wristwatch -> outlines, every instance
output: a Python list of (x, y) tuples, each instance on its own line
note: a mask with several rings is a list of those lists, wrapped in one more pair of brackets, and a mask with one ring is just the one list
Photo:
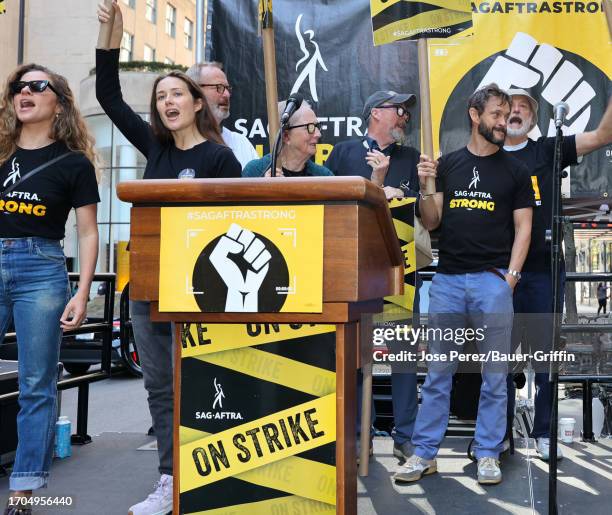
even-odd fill
[(514, 277), (517, 281), (517, 282), (521, 280), (521, 273), (517, 271), (512, 269), (508, 269), (507, 273)]

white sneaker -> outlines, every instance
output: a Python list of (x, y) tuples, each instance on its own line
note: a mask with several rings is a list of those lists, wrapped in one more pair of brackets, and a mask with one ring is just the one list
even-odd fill
[(160, 479), (155, 486), (155, 490), (143, 501), (130, 507), (127, 515), (166, 515), (172, 512), (173, 506), (173, 477), (170, 475), (162, 474)]
[(502, 480), (502, 475), (499, 462), (496, 458), (490, 457), (483, 457), (478, 459), (478, 484), (499, 484)]
[[(544, 461), (548, 461), (550, 454), (550, 438), (541, 437), (536, 439), (536, 449), (540, 457)], [(557, 443), (557, 460), (563, 459), (563, 456), (561, 448)]]
[(437, 462), (435, 459), (431, 460), (427, 460), (414, 454), (406, 460), (406, 461), (393, 476), (394, 480), (401, 483), (407, 483), (417, 481), (426, 475), (429, 475), (437, 472)]

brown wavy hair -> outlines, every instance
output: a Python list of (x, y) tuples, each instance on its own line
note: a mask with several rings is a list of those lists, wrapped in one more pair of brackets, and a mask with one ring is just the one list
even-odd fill
[(89, 131), (83, 118), (75, 102), (74, 96), (66, 79), (43, 66), (36, 64), (29, 64), (18, 67), (8, 78), (0, 99), (0, 166), (15, 152), (22, 125), (18, 119), (13, 104), (13, 95), (9, 86), (12, 82), (21, 80), (24, 75), (31, 71), (40, 71), (47, 75), (53, 87), (58, 93), (58, 102), (62, 109), (54, 119), (49, 136), (52, 140), (64, 142), (70, 151), (82, 153), (94, 165), (97, 173), (101, 165), (95, 147), (95, 140)]
[(180, 79), (186, 84), (188, 89), (194, 100), (202, 100), (202, 109), (195, 113), (195, 121), (198, 132), (205, 138), (222, 145), (225, 145), (217, 122), (210, 110), (199, 85), (187, 75), (179, 71), (172, 71), (168, 73), (160, 76), (154, 82), (150, 101), (151, 121), (152, 131), (160, 143), (166, 145), (174, 142), (171, 132), (163, 123), (157, 109), (157, 97), (156, 93), (159, 82), (164, 79), (170, 77), (174, 77)]

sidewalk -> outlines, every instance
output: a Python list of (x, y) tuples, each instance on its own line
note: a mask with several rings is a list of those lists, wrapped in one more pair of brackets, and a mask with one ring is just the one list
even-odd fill
[[(89, 432), (94, 442), (83, 447), (73, 446), (73, 456), (67, 459), (54, 461), (49, 488), (39, 494), (46, 496), (73, 496), (74, 507), (37, 511), (42, 515), (124, 515), (131, 505), (145, 498), (151, 491), (158, 478), (156, 452), (137, 450), (154, 439), (145, 435), (150, 425), (145, 393), (141, 380), (125, 377), (91, 384)], [(548, 466), (534, 455), (533, 441), (516, 440), (516, 454), (502, 459), (503, 482), (499, 485), (485, 488), (476, 483), (476, 465), (465, 456), (469, 438), (446, 438), (438, 459), (439, 472), (411, 485), (396, 485), (391, 478), (399, 463), (392, 455), (392, 439), (376, 438), (374, 442), (375, 455), (370, 464), (370, 475), (358, 481), (358, 515), (417, 514), (434, 514), (447, 515), (475, 513), (480, 515), (548, 513)], [(612, 439), (602, 439), (593, 445), (575, 441), (571, 446), (563, 445), (564, 460), (560, 461), (558, 487), (559, 513), (600, 515), (609, 514), (612, 481)], [(64, 393), (62, 412), (76, 423), (76, 391), (68, 391)], [(560, 402), (560, 414), (579, 412), (578, 400)], [(0, 501), (5, 505), (8, 488), (8, 478), (0, 478)]]

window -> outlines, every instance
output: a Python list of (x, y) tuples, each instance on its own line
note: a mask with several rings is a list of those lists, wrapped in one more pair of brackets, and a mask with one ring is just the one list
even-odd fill
[(155, 49), (145, 44), (144, 47), (144, 61), (148, 62), (152, 62), (155, 61)]
[(157, 0), (146, 0), (145, 5), (145, 18), (150, 22), (154, 24), (156, 23), (156, 6)]
[(174, 60), (171, 59), (167, 57), (164, 60), (164, 64), (169, 65), (173, 65), (175, 64)]
[(123, 0), (123, 3), (127, 5), (129, 7), (133, 9), (135, 8), (135, 0)]
[(184, 23), (184, 39), (185, 39), (184, 43), (186, 48), (190, 50), (193, 48), (193, 22), (187, 18), (185, 18)]
[(166, 34), (174, 38), (176, 35), (176, 8), (170, 4), (166, 4), (166, 15), (165, 26)]
[(128, 62), (133, 60), (133, 36), (129, 33), (124, 31), (121, 43), (120, 54), (120, 62)]

